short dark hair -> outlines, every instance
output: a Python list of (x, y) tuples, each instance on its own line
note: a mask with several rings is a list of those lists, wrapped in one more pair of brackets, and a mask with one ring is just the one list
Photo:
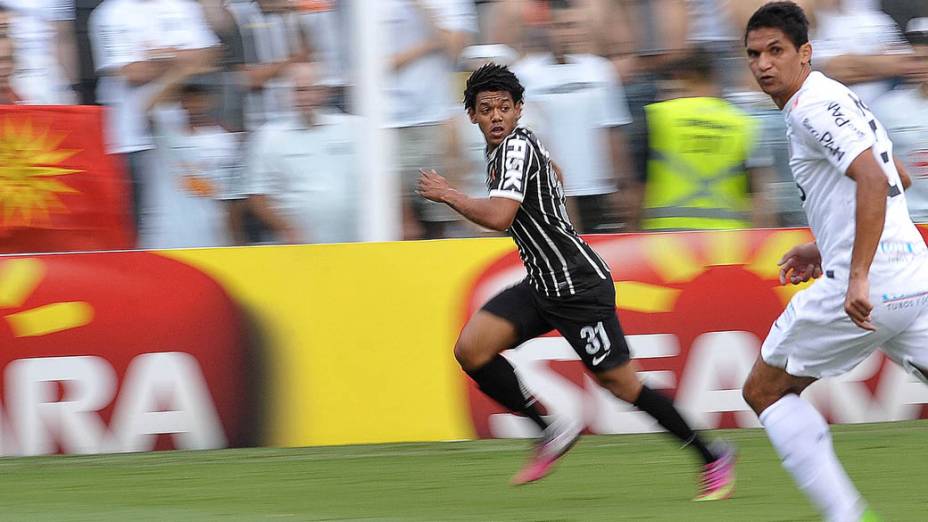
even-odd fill
[(490, 62), (482, 66), (472, 73), (466, 83), (464, 94), (464, 107), (469, 110), (475, 108), (477, 95), (481, 92), (490, 91), (508, 91), (516, 104), (522, 102), (524, 93), (524, 88), (516, 76), (505, 66)]
[(744, 35), (744, 45), (747, 45), (748, 34), (752, 31), (762, 28), (772, 28), (781, 30), (797, 49), (808, 42), (809, 21), (801, 7), (791, 1), (778, 1), (765, 4), (754, 13), (749, 20)]
[(664, 68), (663, 72), (664, 76), (674, 78), (684, 77), (691, 78), (713, 79), (716, 74), (715, 60), (714, 53), (706, 47), (697, 47), (685, 55), (671, 62)]

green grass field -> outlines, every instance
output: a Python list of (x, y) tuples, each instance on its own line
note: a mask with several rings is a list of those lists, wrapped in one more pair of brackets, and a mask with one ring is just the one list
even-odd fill
[[(11, 458), (0, 460), (0, 520), (56, 521), (75, 520), (421, 520), (510, 520), (559, 521), (563, 520), (772, 521), (816, 520), (815, 514), (782, 469), (762, 430), (742, 430), (719, 433), (740, 447), (738, 487), (734, 499), (710, 504), (689, 501), (695, 490), (696, 464), (689, 452), (681, 451), (664, 435), (597, 436), (583, 438), (549, 479), (516, 489), (507, 484), (526, 456), (526, 441), (490, 441), (287, 449), (258, 449), (72, 457)], [(884, 520), (928, 520), (928, 421), (834, 427), (835, 444), (851, 476)]]

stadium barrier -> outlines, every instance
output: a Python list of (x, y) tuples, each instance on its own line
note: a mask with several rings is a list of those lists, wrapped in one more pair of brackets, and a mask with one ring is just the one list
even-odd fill
[[(531, 436), (531, 427), (484, 398), (457, 367), (450, 348), (466, 318), (498, 291), (525, 275), (509, 239), (490, 239), (72, 254), (0, 257), (0, 449), (4, 455), (137, 451), (259, 445), (292, 446)], [(613, 269), (621, 320), (645, 380), (672, 395), (696, 425), (704, 428), (757, 426), (739, 391), (772, 322), (798, 287), (778, 286), (776, 262), (789, 247), (810, 237), (807, 230), (759, 230), (751, 231), (590, 236), (589, 240)], [(523, 378), (555, 414), (580, 417), (594, 434), (655, 431), (647, 418), (601, 391), (584, 372), (579, 360), (561, 338), (548, 335), (508, 354)], [(871, 422), (928, 417), (928, 389), (877, 353), (845, 377), (815, 384), (807, 394), (832, 422)]]

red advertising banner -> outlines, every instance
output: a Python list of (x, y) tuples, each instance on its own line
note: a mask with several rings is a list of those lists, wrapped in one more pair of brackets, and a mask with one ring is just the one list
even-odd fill
[(148, 252), (0, 257), (0, 386), (3, 400), (0, 415), (0, 451), (4, 455), (138, 451), (175, 448), (201, 449), (252, 444), (256, 421), (249, 413), (249, 389), (248, 328), (237, 306), (212, 278), (188, 265)]
[[(617, 291), (618, 314), (644, 381), (669, 393), (696, 424), (704, 428), (759, 426), (741, 397), (741, 387), (774, 320), (799, 287), (779, 285), (776, 261), (794, 244), (812, 239), (808, 230), (757, 230), (749, 231), (592, 236), (587, 239), (611, 267)], [(507, 354), (526, 384), (553, 412), (578, 417), (595, 433), (643, 432), (658, 429), (647, 417), (598, 388), (568, 344), (559, 335), (532, 340)], [(876, 354), (846, 376), (817, 383), (806, 393), (832, 422), (871, 422), (928, 417), (928, 389), (880, 354)], [(479, 437), (517, 437), (534, 435), (529, 421), (509, 414), (484, 396), (468, 378), (468, 388), (473, 422)], [(497, 292), (525, 276), (519, 258), (514, 252), (489, 265), (476, 280), (463, 311), (462, 322)]]
[(134, 245), (129, 213), (129, 195), (123, 167), (114, 156), (105, 154), (103, 135), (103, 108), (94, 106), (0, 106), (0, 253), (127, 249)]

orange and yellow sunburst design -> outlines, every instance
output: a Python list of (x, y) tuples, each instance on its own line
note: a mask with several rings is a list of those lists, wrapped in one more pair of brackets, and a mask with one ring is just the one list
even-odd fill
[[(11, 328), (14, 337), (32, 337), (46, 335), (90, 324), (93, 317), (93, 307), (84, 301), (49, 303), (48, 304), (3, 316)], [(32, 258), (11, 259), (0, 264), (0, 310), (21, 307), (35, 290), (45, 276), (45, 266), (40, 260)]]
[[(646, 260), (665, 284), (689, 283), (711, 266), (737, 265), (765, 280), (777, 280), (779, 271), (778, 260), (791, 248), (810, 239), (808, 231), (789, 230), (771, 233), (753, 253), (748, 241), (747, 233), (742, 231), (719, 231), (707, 235), (706, 240), (709, 244), (701, 257), (687, 244), (683, 236), (671, 234), (661, 234), (643, 237)], [(617, 291), (617, 307), (621, 310), (649, 313), (673, 311), (677, 298), (683, 292), (678, 288), (635, 281), (620, 281), (615, 283)], [(774, 286), (773, 290), (785, 305), (797, 291), (810, 286), (810, 282), (798, 285)]]
[(49, 211), (67, 212), (66, 208), (58, 197), (59, 194), (74, 193), (78, 191), (54, 178), (80, 172), (80, 170), (62, 167), (61, 163), (82, 151), (58, 148), (67, 135), (60, 133), (51, 134), (48, 127), (34, 130), (32, 120), (8, 117), (0, 124), (0, 226), (25, 226), (49, 221)]

